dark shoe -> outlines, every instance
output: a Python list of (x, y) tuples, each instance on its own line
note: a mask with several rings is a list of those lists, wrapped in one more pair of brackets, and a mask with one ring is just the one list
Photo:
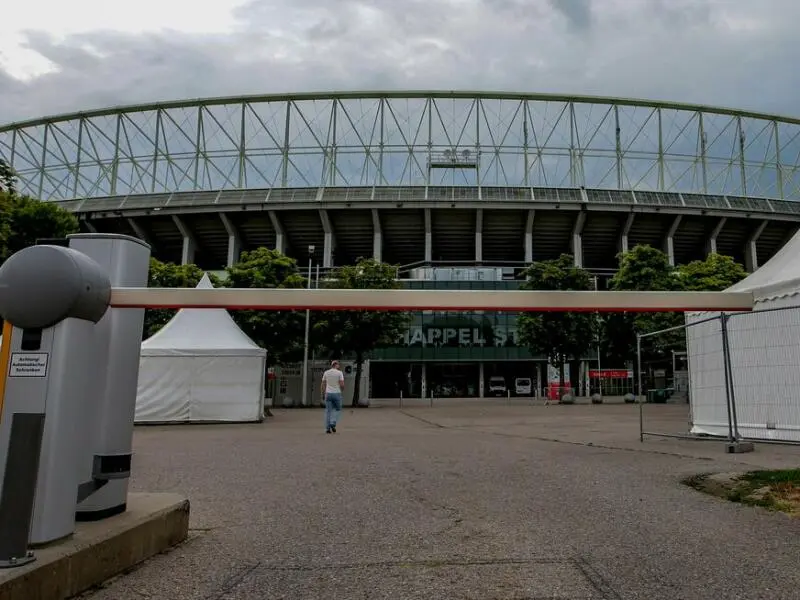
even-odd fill
[(331, 429), (329, 428), (327, 429), (326, 430), (326, 434), (328, 434), (332, 433)]
[(336, 433), (336, 427), (335, 425), (331, 427), (331, 431), (334, 433)]

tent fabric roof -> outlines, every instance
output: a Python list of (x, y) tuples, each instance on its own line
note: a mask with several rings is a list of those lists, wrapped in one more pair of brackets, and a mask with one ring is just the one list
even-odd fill
[[(141, 347), (143, 352), (178, 354), (182, 351), (191, 352), (258, 355), (266, 354), (266, 351), (253, 342), (237, 325), (226, 309), (181, 309), (166, 325), (155, 334), (143, 342)], [(214, 288), (206, 273), (196, 287), (199, 288)]]
[[(763, 303), (800, 295), (800, 231), (798, 231), (773, 257), (762, 266), (742, 280), (725, 290), (733, 292), (752, 292), (756, 308)], [(688, 313), (688, 322), (695, 322), (703, 319), (714, 313), (706, 311)]]
[(798, 291), (800, 280), (800, 230), (768, 261), (762, 266), (744, 279), (730, 287), (727, 291), (738, 292), (752, 291), (757, 299), (762, 299), (766, 296), (771, 296), (777, 293), (786, 293), (791, 287), (791, 291)]

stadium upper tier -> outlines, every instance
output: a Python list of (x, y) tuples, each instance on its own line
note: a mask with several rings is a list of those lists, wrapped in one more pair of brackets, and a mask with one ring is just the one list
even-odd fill
[(743, 198), (800, 199), (800, 120), (744, 111), (665, 102), (536, 94), (461, 92), (352, 92), (261, 96), (191, 100), (96, 110), (15, 123), (0, 127), (0, 155), (17, 171), (22, 192), (48, 201), (123, 196), (129, 206), (134, 196), (183, 192), (248, 190), (273, 189), (266, 202), (295, 188), (347, 187), (462, 186), (481, 189), (482, 201), (499, 199), (508, 192), (492, 192), (489, 188), (575, 188), (630, 190), (725, 196), (729, 205), (747, 201)]

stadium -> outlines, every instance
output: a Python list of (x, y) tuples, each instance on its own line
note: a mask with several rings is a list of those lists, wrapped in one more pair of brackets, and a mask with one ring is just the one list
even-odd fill
[[(677, 265), (717, 252), (734, 257), (752, 272), (772, 257), (799, 228), (800, 210), (800, 119), (708, 106), (614, 98), (483, 92), (410, 91), (290, 94), (188, 100), (79, 112), (0, 126), (0, 156), (18, 173), (20, 193), (59, 203), (78, 216), (83, 231), (126, 233), (147, 241), (160, 261), (191, 263), (216, 272), (235, 262), (242, 251), (264, 246), (278, 249), (319, 273), (369, 256), (398, 265), (398, 276), (410, 287), (513, 290), (525, 265), (567, 253), (596, 276), (600, 290), (617, 267), (617, 254), (641, 243), (662, 248)], [(420, 314), (397, 345), (377, 351), (370, 360), (370, 397), (423, 396), (485, 397), (499, 377), (512, 393), (513, 381), (529, 378), (540, 387), (548, 377), (546, 361), (516, 344), (515, 314)], [(592, 357), (587, 357), (572, 385), (584, 380)]]

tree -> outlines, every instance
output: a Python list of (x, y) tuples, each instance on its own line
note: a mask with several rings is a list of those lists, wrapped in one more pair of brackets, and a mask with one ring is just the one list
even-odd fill
[[(204, 275), (204, 271), (194, 264), (179, 265), (172, 263), (165, 263), (151, 257), (148, 278), (148, 287), (165, 288), (196, 287)], [(172, 309), (146, 309), (145, 313), (143, 333), (143, 339), (149, 338), (157, 332), (172, 319), (176, 312)], [(216, 277), (209, 275), (212, 282), (215, 286), (219, 283)]]
[[(643, 244), (620, 256), (620, 268), (611, 281), (611, 290), (662, 291), (722, 291), (747, 276), (745, 269), (732, 258), (714, 253), (709, 255), (703, 260), (698, 260), (676, 267), (671, 266), (666, 253)], [(614, 313), (606, 317), (605, 353), (612, 361), (623, 362), (636, 356), (636, 335), (683, 326), (686, 318), (683, 313), (665, 312), (661, 313)], [(681, 328), (643, 339), (642, 358), (643, 362), (669, 361), (672, 352), (685, 350), (685, 330)]]
[[(629, 251), (619, 255), (619, 269), (611, 279), (609, 289), (616, 291), (677, 291), (682, 289), (682, 284), (666, 253), (649, 245), (638, 245)], [(611, 363), (624, 364), (636, 356), (637, 334), (655, 331), (681, 325), (683, 321), (683, 315), (679, 313), (612, 313), (605, 316), (604, 321), (605, 334), (601, 347), (601, 351)], [(684, 336), (681, 330), (649, 339), (648, 348), (643, 354), (645, 359), (663, 356), (672, 348), (679, 347)]]
[(11, 195), (16, 195), (16, 183), (17, 179), (16, 174), (12, 167), (4, 160), (0, 158), (0, 192), (5, 192)]
[[(21, 249), (35, 244), (38, 239), (64, 237), (78, 231), (78, 222), (75, 216), (55, 203), (36, 200), (7, 191), (0, 191), (0, 263)], [(0, 173), (0, 185), (2, 185), (2, 177)]]
[[(302, 357), (303, 347), (304, 323), (302, 311), (237, 310), (232, 313), (233, 318), (246, 334), (258, 344), (267, 350), (267, 361), (269, 365), (284, 364), (297, 361)], [(262, 247), (254, 250), (242, 253), (239, 262), (227, 268), (226, 286), (240, 288), (304, 288), (307, 282), (298, 271), (296, 261), (275, 250)]]
[(739, 282), (747, 276), (745, 268), (731, 257), (715, 253), (707, 255), (706, 260), (697, 260), (678, 267), (676, 271), (681, 288), (690, 291), (722, 291)]
[[(537, 313), (525, 312), (518, 317), (518, 336), (521, 343), (530, 349), (532, 354), (545, 354), (552, 365), (559, 369), (560, 386), (565, 386), (565, 377), (564, 368), (568, 361), (581, 359), (590, 350), (595, 329), (596, 318), (594, 314), (582, 312), (559, 312)], [(562, 254), (558, 259), (539, 261), (532, 264), (524, 273), (526, 280), (520, 287), (524, 290), (592, 290), (592, 279), (587, 271), (574, 265), (574, 257), (568, 254)]]
[[(360, 386), (363, 362), (369, 353), (376, 348), (393, 343), (403, 332), (409, 323), (410, 315), (400, 311), (379, 311), (353, 310), (351, 311), (326, 311), (320, 314), (314, 326), (315, 336), (332, 357), (355, 355), (356, 368), (352, 406), (358, 406), (360, 399)], [(399, 289), (403, 286), (396, 278), (396, 270), (394, 266), (371, 259), (360, 259), (356, 265), (344, 266), (336, 269), (324, 286), (339, 289)]]

